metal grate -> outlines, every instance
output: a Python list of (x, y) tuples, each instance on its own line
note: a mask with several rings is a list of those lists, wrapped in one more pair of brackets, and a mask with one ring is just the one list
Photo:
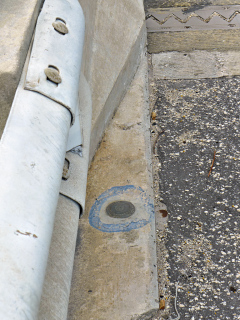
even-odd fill
[(187, 8), (165, 8), (155, 9), (147, 13), (146, 20), (147, 28), (148, 32), (157, 32), (176, 31), (199, 30), (222, 29), (236, 29), (240, 28), (240, 5), (234, 5), (230, 6), (207, 6), (201, 9), (197, 9), (193, 11)]

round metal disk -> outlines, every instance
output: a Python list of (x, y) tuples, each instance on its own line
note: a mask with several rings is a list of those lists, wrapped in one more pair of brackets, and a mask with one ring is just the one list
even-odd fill
[(66, 25), (62, 22), (60, 21), (56, 21), (58, 22), (55, 22), (52, 24), (55, 30), (64, 35), (68, 33), (68, 29)]
[(57, 84), (61, 83), (62, 81), (61, 77), (58, 70), (49, 67), (44, 70), (45, 74), (49, 80)]
[(116, 201), (111, 203), (107, 206), (106, 211), (107, 215), (113, 218), (127, 218), (131, 216), (135, 211), (135, 207), (131, 202), (127, 201)]

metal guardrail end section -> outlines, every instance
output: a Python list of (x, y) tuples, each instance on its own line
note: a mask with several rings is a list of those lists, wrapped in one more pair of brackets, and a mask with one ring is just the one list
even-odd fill
[[(81, 146), (74, 148), (66, 153), (66, 159), (69, 163), (69, 175), (67, 180), (63, 178), (60, 189), (60, 193), (78, 203), (81, 209), (81, 212), (83, 212), (85, 205), (86, 188), (89, 159), (90, 140), (91, 134), (92, 106), (91, 93), (89, 85), (86, 80), (82, 72), (80, 77), (79, 96), (79, 112), (76, 118), (75, 124), (79, 120), (79, 126), (82, 130), (82, 142)], [(74, 140), (69, 139), (68, 146), (72, 143), (74, 146)], [(74, 125), (70, 130), (74, 129), (75, 132)], [(74, 136), (78, 136), (78, 129), (76, 135)]]
[[(71, 287), (72, 271), (78, 227), (78, 220), (79, 216), (83, 211), (85, 207), (85, 201), (88, 169), (91, 126), (91, 112), (92, 108), (91, 93), (89, 86), (83, 74), (80, 77), (79, 95), (80, 99), (79, 110), (79, 115), (76, 115), (76, 120), (79, 119), (79, 123), (82, 129), (82, 145), (77, 147), (66, 153), (58, 206), (56, 213), (55, 222), (49, 255), (49, 258), (38, 317), (38, 320), (65, 320), (67, 317), (69, 297)], [(73, 125), (70, 130), (74, 127)]]
[(84, 36), (84, 16), (78, 0), (46, 0), (38, 19), (32, 50), (30, 53), (29, 64), (26, 60), (24, 71), (13, 102), (11, 110), (0, 144), (0, 222), (1, 226), (0, 239), (0, 257), (1, 261), (0, 278), (0, 318), (6, 320), (38, 320), (38, 313), (47, 263), (60, 187), (62, 179), (62, 173), (70, 126), (74, 121), (77, 113), (80, 70)]

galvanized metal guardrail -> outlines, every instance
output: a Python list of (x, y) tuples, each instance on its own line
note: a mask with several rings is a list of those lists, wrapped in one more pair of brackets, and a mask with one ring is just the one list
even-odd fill
[(84, 38), (84, 16), (78, 0), (46, 0), (38, 19), (32, 48), (13, 102), (11, 111), (0, 143), (0, 256), (1, 263), (0, 274), (0, 319), (30, 320), (37, 319), (53, 229), (55, 213), (58, 199), (66, 150), (81, 144), (79, 121), (76, 122), (74, 142), (68, 142), (69, 131), (75, 120), (78, 103), (78, 95), (81, 61)]

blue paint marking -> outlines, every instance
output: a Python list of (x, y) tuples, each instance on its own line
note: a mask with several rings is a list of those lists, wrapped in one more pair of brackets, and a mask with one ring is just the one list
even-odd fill
[[(139, 187), (135, 187), (134, 185), (128, 185), (122, 186), (113, 187), (101, 194), (95, 202), (90, 211), (89, 216), (89, 222), (91, 226), (103, 232), (118, 232), (129, 231), (134, 229), (138, 229), (142, 227), (151, 222), (154, 217), (154, 206), (152, 201), (146, 194), (143, 189)], [(101, 222), (100, 214), (102, 207), (105, 203), (110, 198), (114, 196), (120, 196), (133, 191), (137, 191), (137, 195), (140, 199), (143, 207), (146, 213), (146, 219), (142, 219), (135, 221), (130, 221), (128, 217), (125, 222), (122, 222), (118, 224), (109, 224)]]

